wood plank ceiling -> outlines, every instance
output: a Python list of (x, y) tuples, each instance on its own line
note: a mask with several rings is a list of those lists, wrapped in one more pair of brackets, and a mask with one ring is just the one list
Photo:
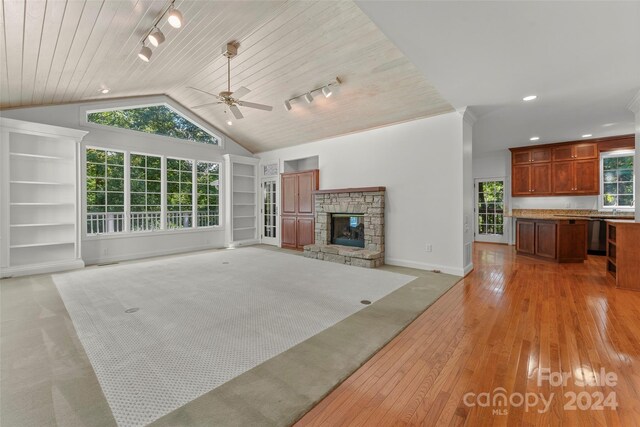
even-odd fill
[[(196, 111), (198, 115), (253, 152), (275, 149), (417, 118), (452, 112), (452, 107), (352, 1), (175, 1), (185, 18), (185, 26), (176, 30), (163, 20), (159, 26), (166, 36), (166, 42), (154, 50), (149, 64), (136, 58), (143, 38), (168, 2), (149, 0), (4, 0), (2, 4), (0, 52), (0, 109), (156, 94), (166, 94), (187, 108), (213, 100), (186, 87), (192, 86), (216, 93), (226, 88), (226, 61), (220, 50), (229, 41), (239, 42), (239, 55), (232, 60), (232, 90), (244, 85), (253, 90), (244, 100), (275, 106), (273, 113), (242, 108), (245, 118), (227, 126), (224, 108), (220, 105)], [(331, 98), (316, 96), (313, 104), (297, 103), (290, 112), (284, 110), (283, 101), (329, 82), (337, 76), (344, 82)], [(100, 93), (102, 88), (110, 88), (108, 96)]]

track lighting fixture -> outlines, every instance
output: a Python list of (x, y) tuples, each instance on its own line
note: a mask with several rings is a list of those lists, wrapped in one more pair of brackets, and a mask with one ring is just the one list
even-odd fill
[(152, 50), (147, 46), (146, 47), (143, 43), (141, 50), (138, 54), (139, 58), (145, 62), (149, 62), (150, 59), (152, 55)]
[(168, 22), (172, 27), (176, 28), (180, 28), (183, 24), (183, 16), (181, 12), (173, 6), (173, 1), (172, 3), (171, 10), (168, 16)]
[(147, 42), (154, 47), (157, 47), (165, 41), (165, 36), (158, 26), (160, 22), (168, 12), (167, 20), (170, 25), (175, 28), (180, 28), (184, 23), (184, 19), (182, 13), (174, 7), (175, 0), (171, 0), (168, 6), (163, 9), (162, 13), (158, 16), (150, 30), (146, 34), (142, 41), (143, 46), (138, 55), (140, 59), (145, 62), (149, 62), (152, 52), (150, 47), (144, 45)]
[(161, 30), (157, 28), (155, 28), (148, 37), (149, 42), (155, 47), (157, 47), (165, 41), (165, 37)]
[(313, 102), (314, 98), (312, 94), (315, 92), (319, 92), (321, 91), (325, 98), (329, 98), (333, 93), (332, 86), (339, 86), (342, 82), (337, 76), (334, 80), (322, 86), (313, 89), (303, 94), (295, 96), (289, 99), (284, 101), (284, 106), (287, 111), (291, 111), (292, 108), (291, 101), (295, 101), (301, 99), (299, 98), (304, 98), (306, 102), (310, 104)]

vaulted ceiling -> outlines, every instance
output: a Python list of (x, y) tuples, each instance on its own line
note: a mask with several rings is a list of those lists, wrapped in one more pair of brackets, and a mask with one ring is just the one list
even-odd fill
[[(252, 90), (245, 100), (275, 106), (272, 112), (243, 109), (245, 118), (227, 126), (223, 106), (197, 110), (198, 115), (253, 152), (289, 146), (379, 126), (452, 111), (452, 107), (365, 14), (352, 1), (229, 1), (176, 0), (176, 6), (185, 16), (185, 26), (175, 30), (163, 20), (159, 26), (166, 36), (167, 41), (154, 50), (150, 63), (141, 62), (137, 56), (142, 40), (168, 2), (147, 0), (73, 0), (43, 1), (3, 0), (1, 20), (4, 26), (0, 43), (2, 66), (0, 82), (0, 109), (165, 93), (187, 108), (213, 100), (187, 87), (192, 86), (216, 93), (226, 88), (226, 61), (220, 50), (229, 41), (239, 42), (239, 55), (232, 60), (232, 90), (244, 85)], [(312, 104), (298, 103), (287, 113), (282, 101), (332, 81), (337, 76), (344, 82), (329, 99), (319, 96)], [(110, 90), (108, 96), (99, 93), (104, 87)]]

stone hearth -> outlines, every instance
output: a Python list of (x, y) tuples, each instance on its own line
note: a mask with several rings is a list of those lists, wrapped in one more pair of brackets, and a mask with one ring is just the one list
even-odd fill
[[(322, 190), (315, 191), (315, 244), (304, 246), (304, 256), (312, 258), (345, 264), (370, 268), (378, 267), (384, 264), (384, 221), (385, 187), (369, 187), (365, 188), (357, 188)], [(331, 214), (364, 214), (364, 248), (331, 244)]]

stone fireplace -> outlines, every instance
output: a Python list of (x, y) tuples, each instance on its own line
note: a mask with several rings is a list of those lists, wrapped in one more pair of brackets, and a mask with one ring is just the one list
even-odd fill
[(384, 264), (384, 217), (385, 187), (358, 188), (319, 190), (314, 192), (315, 200), (315, 244), (304, 246), (304, 256), (312, 258), (352, 265), (373, 268)]

